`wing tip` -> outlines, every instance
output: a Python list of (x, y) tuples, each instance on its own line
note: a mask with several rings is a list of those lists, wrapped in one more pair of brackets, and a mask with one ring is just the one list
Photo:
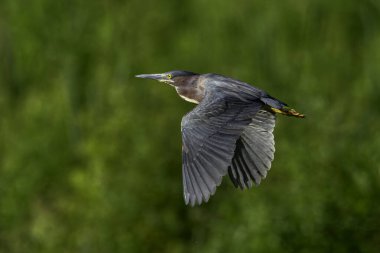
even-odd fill
[(208, 193), (210, 194), (202, 195), (199, 199), (195, 194), (193, 195), (189, 193), (184, 193), (184, 197), (185, 205), (188, 205), (192, 207), (201, 205), (204, 203), (208, 203), (212, 195), (213, 196), (215, 194), (216, 190), (217, 187), (215, 186), (211, 189), (213, 190)]

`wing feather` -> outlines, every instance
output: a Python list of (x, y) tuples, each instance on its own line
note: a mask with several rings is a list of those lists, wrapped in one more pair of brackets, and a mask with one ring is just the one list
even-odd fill
[[(195, 203), (200, 204), (208, 201), (210, 196), (214, 194), (218, 185), (220, 185), (223, 176), (227, 174), (229, 168), (236, 148), (236, 142), (240, 137), (242, 133), (251, 122), (253, 117), (259, 110), (263, 103), (255, 96), (251, 95), (250, 100), (246, 99), (243, 102), (240, 97), (237, 97), (230, 94), (225, 94), (222, 90), (218, 90), (216, 86), (206, 86), (206, 93), (205, 97), (199, 105), (182, 118), (181, 128), (183, 144), (182, 154), (185, 158), (183, 163), (184, 189), (185, 203), (193, 206)], [(244, 171), (234, 170), (235, 175), (239, 174), (239, 184), (244, 183), (244, 186), (248, 186), (250, 177), (247, 167)]]
[[(265, 178), (274, 158), (274, 142), (273, 131), (275, 124), (275, 114), (264, 109), (261, 109), (252, 119), (251, 123), (246, 127), (238, 141), (230, 170), (229, 176), (235, 187), (239, 186), (245, 188), (249, 188), (252, 183), (256, 185), (260, 184), (262, 178)], [(248, 174), (249, 176), (248, 180), (236, 174)]]

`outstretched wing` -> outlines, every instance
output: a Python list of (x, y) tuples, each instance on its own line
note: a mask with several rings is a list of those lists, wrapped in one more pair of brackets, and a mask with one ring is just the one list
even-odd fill
[(220, 185), (223, 176), (226, 175), (235, 151), (237, 141), (245, 129), (251, 122), (255, 114), (259, 111), (263, 104), (259, 99), (253, 95), (243, 100), (239, 97), (234, 96), (234, 93), (225, 93), (217, 87), (207, 87), (205, 96), (201, 103), (192, 111), (183, 117), (181, 125), (182, 137), (182, 164), (184, 195), (185, 203), (193, 205), (196, 203), (200, 204), (204, 201), (207, 202), (210, 196), (214, 194), (218, 185)]
[(235, 187), (246, 188), (250, 188), (253, 184), (258, 185), (263, 177), (265, 178), (274, 158), (275, 146), (273, 132), (275, 124), (275, 113), (262, 109), (253, 117), (252, 121), (244, 130), (241, 136), (238, 140), (236, 146), (235, 154), (233, 158), (232, 163), (228, 170), (229, 176)]

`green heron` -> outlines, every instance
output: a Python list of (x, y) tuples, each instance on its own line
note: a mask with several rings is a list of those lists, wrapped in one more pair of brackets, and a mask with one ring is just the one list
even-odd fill
[(273, 160), (275, 151), (273, 131), (275, 124), (276, 113), (302, 118), (305, 116), (290, 108), (283, 102), (271, 96), (264, 91), (243, 82), (217, 74), (199, 74), (187, 71), (171, 71), (166, 73), (156, 74), (142, 74), (135, 77), (153, 79), (173, 86), (181, 98), (187, 101), (198, 104), (195, 108), (182, 118), (181, 126), (182, 138), (182, 167), (184, 198), (186, 205), (193, 205), (208, 201), (221, 183), (222, 179), (227, 173), (236, 188), (251, 188), (253, 184), (259, 185), (261, 179), (265, 178)]

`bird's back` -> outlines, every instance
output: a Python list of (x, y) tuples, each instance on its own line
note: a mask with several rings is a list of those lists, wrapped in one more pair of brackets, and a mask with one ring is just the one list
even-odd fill
[(222, 93), (228, 96), (238, 97), (242, 100), (253, 100), (268, 96), (266, 92), (247, 83), (218, 74), (208, 73), (210, 74), (206, 74), (200, 75), (200, 79), (206, 80), (204, 84), (207, 89), (211, 89), (219, 93)]

